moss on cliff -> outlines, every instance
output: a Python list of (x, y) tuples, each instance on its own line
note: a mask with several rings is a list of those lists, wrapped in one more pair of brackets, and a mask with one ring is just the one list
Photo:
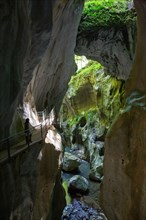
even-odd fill
[[(97, 122), (99, 130), (107, 129), (109, 128), (113, 120), (119, 113), (120, 108), (122, 108), (123, 104), (122, 99), (124, 92), (124, 83), (111, 76), (105, 74), (103, 68), (98, 62), (90, 61), (87, 66), (82, 69), (74, 76), (72, 78), (69, 84), (69, 88), (67, 94), (67, 96), (74, 113), (74, 115), (67, 109), (63, 112), (66, 112), (68, 118), (68, 122), (70, 126), (77, 125), (81, 117), (85, 117), (87, 121), (94, 126), (98, 127), (95, 125)], [(84, 94), (81, 96), (78, 95), (81, 88), (86, 86), (87, 89), (87, 84), (91, 84), (90, 85), (89, 95)], [(94, 97), (95, 101), (94, 102), (90, 99), (95, 93)], [(83, 101), (85, 97), (86, 101), (87, 102)]]
[(101, 69), (101, 65), (100, 64), (96, 62), (90, 61), (85, 67), (78, 71), (76, 75), (71, 78), (71, 80), (69, 84), (69, 88), (67, 94), (68, 98), (69, 97), (75, 96), (79, 88), (87, 83), (89, 83), (93, 85), (96, 83), (96, 71)]
[(122, 27), (126, 25), (124, 24), (127, 24), (135, 22), (136, 18), (136, 13), (134, 9), (130, 9), (128, 6), (128, 1), (126, 0), (122, 0), (118, 1), (114, 0), (89, 0), (91, 1), (86, 1), (79, 28), (79, 31), (89, 31), (91, 32), (96, 29), (108, 27), (109, 28), (114, 26), (117, 27)]

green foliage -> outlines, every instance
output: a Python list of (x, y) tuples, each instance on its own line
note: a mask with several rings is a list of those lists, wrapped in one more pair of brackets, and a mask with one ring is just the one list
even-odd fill
[(107, 27), (119, 26), (121, 27), (128, 23), (135, 21), (136, 17), (136, 14), (134, 10), (129, 10), (128, 7), (128, 2), (125, 0), (119, 0), (121, 1), (113, 0), (89, 0), (91, 1), (86, 1), (80, 24), (79, 30), (82, 31), (91, 31), (96, 28)]

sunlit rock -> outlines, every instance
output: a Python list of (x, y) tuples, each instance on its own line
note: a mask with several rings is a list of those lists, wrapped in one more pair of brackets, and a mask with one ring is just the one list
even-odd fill
[(62, 144), (61, 137), (53, 125), (51, 126), (50, 126), (47, 132), (47, 134), (45, 140), (46, 143), (49, 143), (54, 145), (56, 150), (58, 151), (62, 151)]

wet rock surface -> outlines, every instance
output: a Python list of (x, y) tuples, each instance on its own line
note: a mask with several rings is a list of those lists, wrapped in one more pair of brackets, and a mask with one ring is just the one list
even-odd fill
[(89, 187), (89, 183), (88, 183), (87, 179), (80, 175), (74, 175), (69, 181), (69, 188), (70, 190), (74, 190), (78, 191), (85, 192), (87, 191)]
[(79, 190), (77, 188), (73, 190), (68, 190), (69, 195), (71, 199), (71, 203), (67, 205), (64, 209), (62, 216), (62, 220), (73, 220), (71, 219), (78, 220), (76, 219), (85, 220), (102, 220), (106, 219), (106, 218), (103, 213), (98, 204), (99, 200), (99, 197), (100, 183), (92, 180), (89, 178), (90, 170), (90, 164), (86, 161), (82, 159), (81, 158), (81, 163), (76, 171), (77, 172), (62, 172), (62, 176), (63, 180), (67, 181), (69, 187), (69, 183), (72, 178), (73, 180), (75, 176), (81, 176), (85, 178), (88, 182), (89, 186), (87, 191)]
[(78, 169), (78, 167), (80, 164), (80, 159), (74, 155), (68, 152), (65, 152), (64, 156), (62, 169), (65, 171), (69, 171), (67, 172), (72, 171), (73, 171), (77, 169)]
[(86, 204), (76, 200), (74, 200), (73, 204), (68, 204), (70, 205), (66, 206), (63, 212), (63, 214), (61, 220), (106, 220), (106, 218), (105, 216), (100, 208), (99, 209), (95, 209), (91, 207), (90, 207)]
[[(80, 175), (87, 179), (88, 183), (89, 181), (88, 195), (91, 197), (98, 203), (99, 199), (100, 182), (96, 182), (96, 181), (92, 179), (92, 181), (89, 177), (90, 171), (90, 165), (87, 161), (82, 159), (81, 162), (81, 164), (79, 165), (77, 170), (70, 172), (62, 172), (62, 179), (65, 181), (69, 182), (69, 181), (72, 177), (76, 175)], [(70, 195), (73, 199), (74, 198), (78, 197), (78, 192), (73, 191), (75, 192), (74, 193)], [(80, 193), (82, 194), (81, 191)]]

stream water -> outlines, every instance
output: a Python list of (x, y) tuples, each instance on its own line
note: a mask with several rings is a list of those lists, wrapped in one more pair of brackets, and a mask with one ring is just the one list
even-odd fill
[[(62, 176), (63, 182), (65, 182), (66, 188), (68, 183), (68, 182), (71, 177), (78, 174), (79, 175), (83, 176), (84, 177), (88, 180), (89, 184), (89, 190), (87, 194), (85, 194), (89, 196), (93, 199), (98, 203), (99, 199), (100, 183), (92, 181), (89, 178), (90, 166), (88, 162), (84, 160), (81, 160), (81, 164), (78, 169), (78, 170), (71, 173), (72, 172), (62, 172)], [(69, 200), (71, 200), (75, 198), (78, 199), (79, 194), (77, 193), (78, 194), (74, 194), (70, 195), (69, 192), (67, 196)], [(68, 204), (68, 201), (67, 202)]]

